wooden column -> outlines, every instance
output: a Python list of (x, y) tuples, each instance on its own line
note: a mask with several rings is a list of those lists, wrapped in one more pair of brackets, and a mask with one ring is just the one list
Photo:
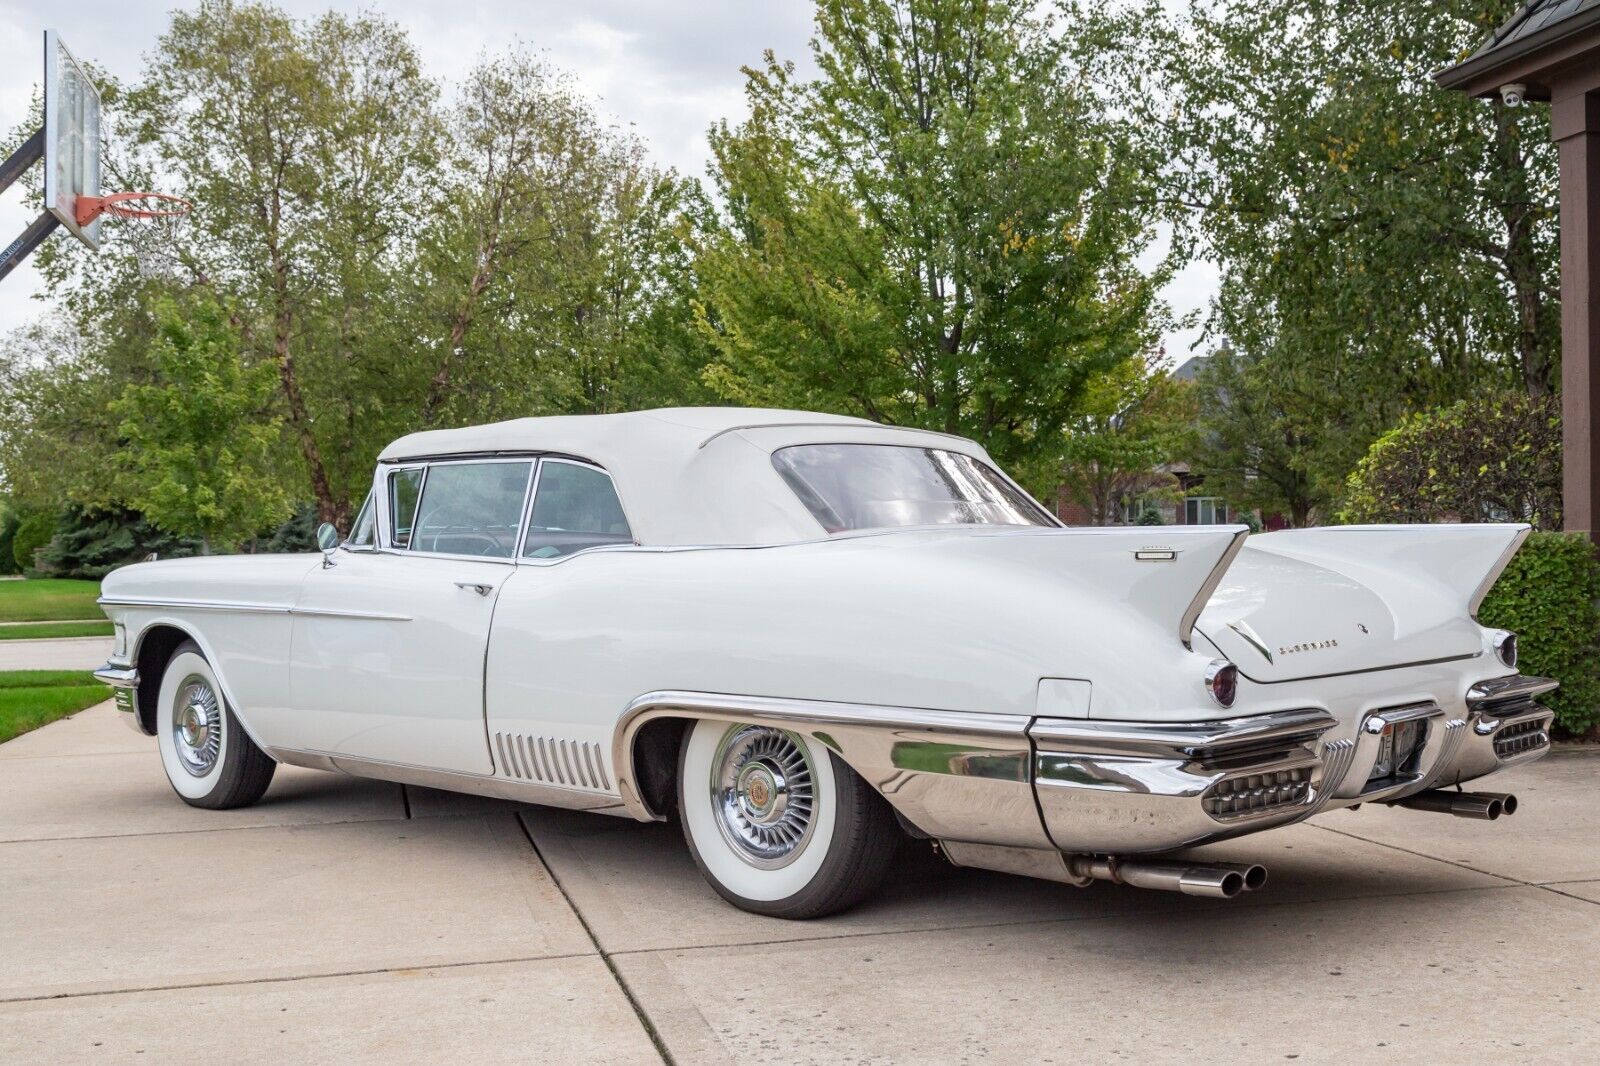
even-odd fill
[(1552, 133), (1559, 147), (1560, 189), (1563, 430), (1563, 505), (1565, 529), (1600, 536), (1600, 381), (1600, 93), (1589, 88), (1552, 99)]

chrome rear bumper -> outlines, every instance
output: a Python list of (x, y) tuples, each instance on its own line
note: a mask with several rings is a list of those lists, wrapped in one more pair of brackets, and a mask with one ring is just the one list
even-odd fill
[[(818, 739), (881, 793), (911, 828), (933, 839), (957, 844), (968, 865), (990, 865), (998, 848), (1022, 868), (1058, 869), (1061, 855), (1144, 855), (1165, 852), (1302, 821), (1331, 806), (1392, 801), (1477, 777), (1547, 751), (1551, 713), (1531, 700), (1556, 684), (1543, 679), (1514, 677), (1481, 684), (1453, 714), (1430, 701), (1373, 710), (1356, 721), (1314, 708), (1191, 723), (1042, 718), (684, 692), (654, 692), (635, 701), (619, 722), (612, 753), (621, 799), (629, 815), (644, 820), (661, 817), (646, 801), (633, 766), (634, 740), (644, 724), (661, 717), (766, 723)], [(1397, 733), (1421, 738), (1381, 779), (1374, 776), (1387, 733), (1394, 747)]]
[(1322, 745), (1322, 738), (1339, 724), (1335, 717), (1324, 711), (1307, 710), (1180, 725), (1084, 720), (1038, 719), (1029, 731), (1036, 748), (1034, 775), (1040, 810), (1051, 841), (1060, 851), (1126, 854), (1161, 852), (1300, 820), (1320, 810), (1336, 792), (1347, 774), (1355, 747), (1348, 740)]

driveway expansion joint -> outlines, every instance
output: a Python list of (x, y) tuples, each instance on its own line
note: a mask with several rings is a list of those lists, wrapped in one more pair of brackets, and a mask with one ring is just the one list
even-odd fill
[(525, 820), (519, 812), (515, 820), (534, 855), (547, 871), (553, 883), (580, 925), (630, 1006), (663, 1062), (670, 1066), (676, 1066), (676, 1062), (659, 1031), (626, 979), (614, 963), (611, 953), (604, 948), (584, 915), (564, 885), (552, 864), (546, 861)]

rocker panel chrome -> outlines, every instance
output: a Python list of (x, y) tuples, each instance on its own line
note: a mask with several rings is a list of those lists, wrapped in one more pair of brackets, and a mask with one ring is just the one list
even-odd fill
[(498, 777), (442, 770), (327, 753), (284, 748), (268, 748), (268, 754), (277, 761), (304, 767), (416, 786), (570, 809), (623, 816), (629, 814), (617, 799), (604, 793), (583, 791)]

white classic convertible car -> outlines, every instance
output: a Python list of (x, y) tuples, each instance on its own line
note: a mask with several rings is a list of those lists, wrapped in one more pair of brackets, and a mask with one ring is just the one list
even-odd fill
[(904, 835), (933, 840), (951, 862), (1085, 885), (1096, 879), (1225, 898), (1264, 883), (1261, 866), (1180, 860), (1174, 851), (1368, 802), (1489, 819), (1516, 809), (1513, 796), (1460, 791), (1461, 783), (1545, 753), (1552, 714), (1534, 701), (1556, 683), (1516, 673), (1515, 637), (1477, 625), (1473, 611), (1528, 531), (1521, 525), (1343, 527), (1253, 535), (1241, 526), (1064, 528), (967, 439), (794, 410), (681, 409), (534, 419), (404, 436), (379, 455), (371, 493), (343, 543), (325, 526), (322, 556), (213, 556), (126, 566), (104, 580), (102, 603), (116, 625), (115, 655), (100, 671), (133, 727), (156, 738), (170, 784), (188, 804), (219, 809), (258, 801), (279, 763), (647, 820), (677, 818), (698, 867), (719, 894), (745, 910), (798, 919), (837, 912), (872, 892)]

